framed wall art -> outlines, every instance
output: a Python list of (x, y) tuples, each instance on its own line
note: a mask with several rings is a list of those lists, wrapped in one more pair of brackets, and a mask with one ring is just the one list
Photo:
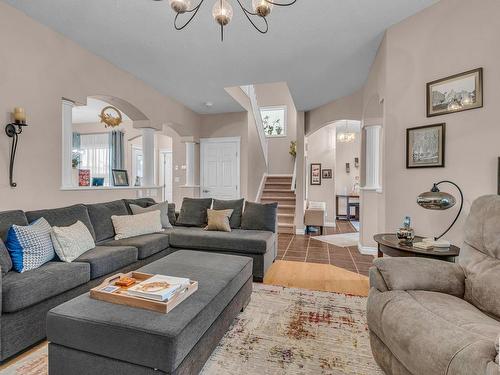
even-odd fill
[(427, 83), (427, 117), (431, 117), (483, 107), (483, 69), (480, 68), (465, 72)]
[(445, 131), (446, 125), (442, 123), (440, 124), (429, 125), (411, 128), (408, 128), (406, 132), (406, 168), (420, 168), (443, 167), (445, 166)]
[(322, 169), (322, 179), (332, 179), (333, 175), (332, 177), (332, 169)]
[(321, 172), (321, 163), (311, 163), (310, 168), (310, 185), (321, 185), (321, 177), (322, 179)]

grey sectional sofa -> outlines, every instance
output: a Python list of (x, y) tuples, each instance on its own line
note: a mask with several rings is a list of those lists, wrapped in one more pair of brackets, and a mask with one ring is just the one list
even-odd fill
[[(5, 240), (8, 230), (12, 224), (25, 225), (43, 216), (52, 226), (69, 226), (79, 220), (86, 225), (95, 239), (96, 247), (85, 253), (72, 263), (65, 263), (55, 260), (45, 264), (39, 268), (21, 274), (13, 271), (2, 275), (0, 281), (1, 292), (0, 319), (0, 361), (7, 359), (46, 337), (45, 321), (47, 312), (60, 304), (84, 293), (98, 285), (109, 275), (134, 270), (146, 265), (180, 249), (188, 249), (245, 256), (253, 259), (253, 281), (262, 281), (265, 273), (276, 257), (277, 241), (275, 233), (263, 231), (249, 231), (236, 229), (229, 233), (207, 232), (197, 228), (175, 227), (163, 233), (149, 234), (116, 241), (111, 216), (132, 214), (128, 204), (132, 203), (145, 207), (154, 204), (154, 200), (146, 198), (134, 200), (120, 200), (104, 203), (85, 205), (81, 204), (55, 209), (24, 212), (19, 210), (0, 212), (0, 239)], [(169, 204), (169, 216), (175, 221), (175, 205)]]
[(387, 375), (440, 375), (444, 374), (463, 375), (487, 375), (500, 374), (499, 360), (500, 310), (500, 196), (484, 196), (474, 202), (465, 225), (465, 238), (461, 251), (458, 264), (423, 258), (401, 258), (377, 259), (370, 271), (371, 288), (368, 300), (367, 315), (372, 351), (375, 359)]

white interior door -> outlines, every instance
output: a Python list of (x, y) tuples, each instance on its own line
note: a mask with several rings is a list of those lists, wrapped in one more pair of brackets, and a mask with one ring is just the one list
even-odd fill
[(219, 199), (236, 199), (240, 197), (240, 137), (236, 138), (215, 138), (201, 139), (200, 146), (200, 180), (201, 196)]
[(172, 151), (160, 151), (160, 175), (159, 177), (160, 185), (163, 186), (163, 201), (173, 202), (173, 194), (172, 171)]

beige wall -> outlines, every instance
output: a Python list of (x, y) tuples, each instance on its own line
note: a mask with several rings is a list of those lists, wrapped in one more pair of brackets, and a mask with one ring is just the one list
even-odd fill
[[(335, 187), (337, 178), (335, 156), (335, 124), (330, 124), (318, 130), (307, 137), (307, 169), (308, 197), (308, 201), (318, 201), (326, 203), (327, 211), (327, 215), (326, 220), (329, 224), (333, 225), (335, 221)], [(311, 185), (309, 180), (311, 163), (321, 163), (322, 169), (332, 169), (334, 178), (330, 179), (322, 179), (321, 185)]]
[(359, 90), (351, 95), (343, 97), (305, 113), (305, 134), (307, 135), (311, 134), (322, 127), (330, 123), (340, 120), (348, 119), (351, 120), (361, 120), (362, 116), (363, 96), (363, 90)]
[(283, 82), (278, 83), (264, 84), (260, 84), (253, 86), (255, 87), (258, 103), (260, 107), (277, 106), (286, 106), (287, 112), (286, 136), (282, 137), (268, 137), (268, 146), (269, 174), (292, 174), (294, 166), (294, 158), (289, 155), (290, 142), (297, 140), (297, 112), (287, 84)]
[(15, 168), (15, 177), (18, 187), (13, 189), (8, 186), (8, 167), (10, 140), (4, 136), (0, 137), (0, 209), (28, 209), (47, 208), (66, 205), (78, 202), (95, 202), (133, 196), (135, 192), (115, 191), (61, 191), (61, 98), (67, 98), (83, 104), (90, 95), (108, 95), (121, 98), (133, 104), (147, 116), (152, 126), (162, 129), (164, 123), (176, 128), (179, 133), (197, 134), (200, 120), (199, 116), (175, 101), (161, 94), (134, 77), (77, 45), (71, 41), (4, 3), (0, 3), (0, 91), (3, 95), (0, 104), (3, 123), (10, 121), (10, 113), (15, 106), (23, 106), (27, 111), (29, 126), (24, 131), (20, 138)]
[[(500, 23), (497, 18), (500, 13), (500, 2), (496, 0), (483, 0), (479, 2), (469, 2), (457, 0), (442, 0), (437, 4), (390, 28), (376, 62), (381, 65), (371, 72), (365, 92), (367, 101), (376, 92), (383, 101), (384, 145), (383, 151), (384, 169), (383, 189), (384, 194), (382, 214), (385, 218), (383, 225), (384, 230), (393, 232), (400, 226), (404, 215), (410, 215), (417, 233), (423, 235), (435, 235), (446, 228), (456, 214), (458, 207), (442, 212), (425, 210), (416, 205), (415, 200), (418, 194), (431, 188), (432, 183), (444, 179), (452, 180), (462, 187), (465, 197), (465, 213), (446, 238), (459, 245), (462, 241), (464, 220), (474, 199), (484, 194), (495, 194), (497, 190), (497, 159), (500, 153), (498, 145), (500, 130), (498, 123), (498, 111), (495, 105), (500, 99), (500, 94), (497, 89), (500, 85), (500, 48)], [(426, 118), (425, 86), (427, 82), (478, 67), (484, 67), (484, 108), (432, 118)], [(408, 127), (431, 124), (446, 122), (446, 168), (417, 169), (409, 170), (405, 168), (405, 132)], [(447, 191), (458, 197), (458, 193), (451, 187), (443, 186), (442, 190)]]

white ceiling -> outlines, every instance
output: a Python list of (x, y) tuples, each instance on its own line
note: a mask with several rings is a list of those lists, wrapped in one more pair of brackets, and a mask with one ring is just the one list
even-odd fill
[[(92, 98), (87, 98), (87, 106), (79, 106), (73, 107), (72, 112), (72, 124), (91, 123), (98, 123), (101, 121), (99, 116), (103, 108), (110, 105), (110, 104), (100, 100)], [(131, 119), (125, 114), (126, 113), (121, 112), (123, 121), (127, 121)]]
[[(225, 41), (221, 44), (219, 30), (210, 14), (214, 0), (206, 0), (192, 24), (182, 31), (175, 31), (172, 24), (174, 15), (169, 6), (169, 0), (2, 0), (76, 41), (86, 48), (128, 71), (163, 93), (176, 99), (195, 111), (201, 113), (241, 111), (241, 107), (225, 92), (224, 88), (246, 84), (286, 81), (298, 110), (308, 110), (353, 92), (361, 87), (364, 82), (386, 28), (438, 1), (434, 0), (299, 0), (291, 7), (275, 7), (269, 18), (270, 32), (263, 36), (251, 27), (235, 1), (230, 1), (234, 10), (234, 16), (225, 33)], [(241, 0), (250, 8), (251, 0)], [(213, 102), (213, 107), (204, 106), (207, 101)]]

